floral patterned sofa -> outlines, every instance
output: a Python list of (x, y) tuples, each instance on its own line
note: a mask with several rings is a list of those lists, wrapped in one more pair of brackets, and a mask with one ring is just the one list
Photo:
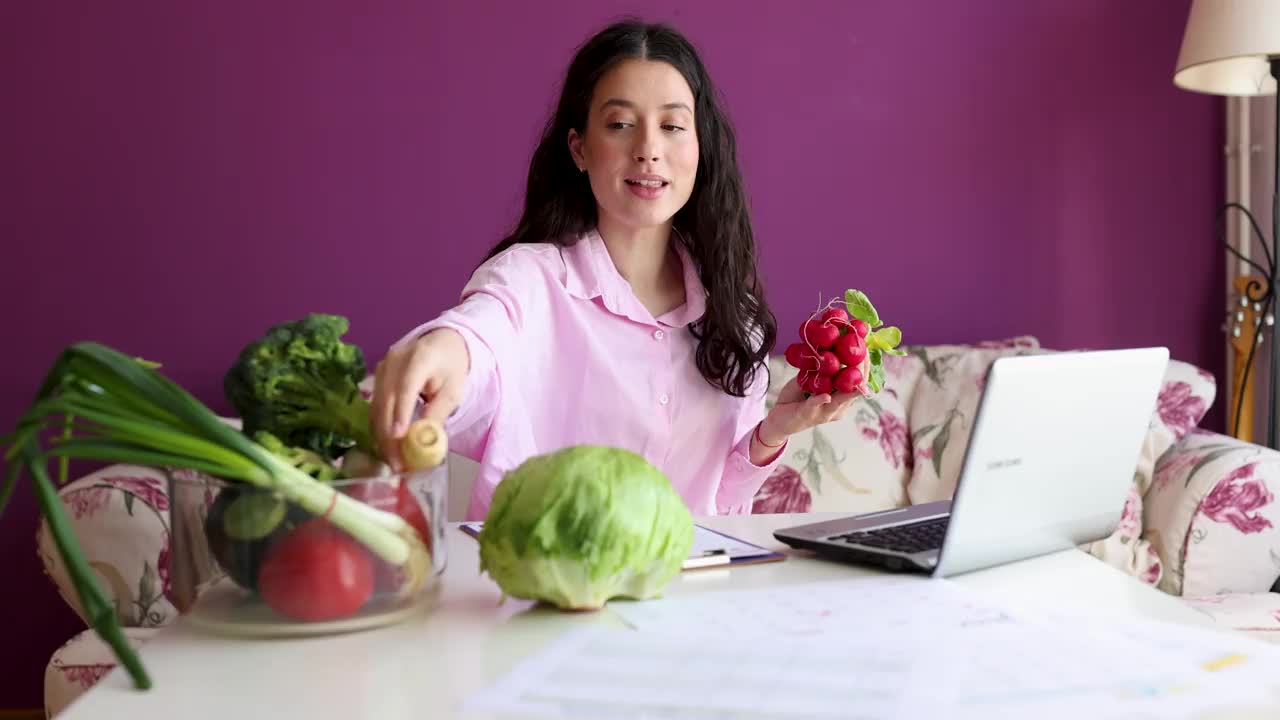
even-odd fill
[[(1196, 428), (1217, 393), (1211, 375), (1183, 362), (1171, 360), (1119, 526), (1112, 536), (1083, 548), (1106, 562), (1181, 599), (1227, 626), (1280, 642), (1280, 594), (1268, 592), (1280, 574), (1280, 504), (1273, 501), (1280, 484), (1280, 453)], [(887, 387), (874, 399), (859, 400), (844, 419), (793, 437), (782, 463), (756, 495), (754, 513), (814, 511), (864, 512), (951, 497), (987, 367), (1000, 356), (1047, 352), (1033, 336), (995, 342), (907, 347), (907, 356), (886, 358)], [(60, 493), (90, 562), (115, 604), (130, 641), (139, 645), (176, 616), (168, 578), (168, 499), (162, 474), (146, 467), (115, 465), (69, 483)], [(59, 648), (48, 662), (45, 680), (46, 714), (53, 716), (115, 664), (109, 651), (88, 628)], [(36, 543), (46, 571), (65, 601), (79, 612), (69, 581), (43, 524)], [(450, 517), (461, 520), (474, 463), (451, 457)], [(771, 359), (770, 404), (795, 371), (777, 356)], [(1105, 398), (1099, 398), (1099, 412), (1105, 411)]]

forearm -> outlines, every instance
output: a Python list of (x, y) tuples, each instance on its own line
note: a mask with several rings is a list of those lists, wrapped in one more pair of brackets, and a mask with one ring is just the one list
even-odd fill
[(753, 430), (749, 448), (749, 456), (752, 464), (759, 466), (767, 465), (784, 449), (788, 436), (772, 429), (767, 416)]

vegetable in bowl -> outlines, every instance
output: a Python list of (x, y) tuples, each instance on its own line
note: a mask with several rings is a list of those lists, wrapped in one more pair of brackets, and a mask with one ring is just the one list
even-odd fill
[[(339, 547), (338, 532), (373, 560), (376, 580), (390, 580), (386, 594), (406, 598), (426, 586), (434, 569), (424, 518), (409, 499), (394, 494), (392, 507), (379, 507), (342, 490), (336, 480), (340, 470), (326, 454), (357, 445), (368, 434), (367, 403), (357, 391), (347, 406), (357, 408), (350, 416), (323, 401), (297, 424), (237, 429), (157, 370), (158, 366), (99, 343), (83, 342), (66, 347), (55, 359), (30, 406), (19, 419), (14, 431), (0, 439), (6, 467), (0, 499), (0, 514), (25, 470), (34, 487), (37, 503), (91, 626), (112, 650), (138, 689), (151, 687), (150, 677), (124, 636), (112, 604), (105, 595), (73, 532), (49, 469), (49, 461), (58, 460), (57, 484), (66, 484), (69, 458), (132, 463), (167, 469), (190, 469), (216, 478), (234, 490), (208, 515), (204, 530), (220, 564), (239, 585), (260, 587), (264, 565), (272, 565), (271, 549), (303, 527), (309, 528), (292, 546), (302, 546), (299, 556), (318, 546)], [(447, 443), (442, 428), (425, 421), (431, 428), (418, 427), (404, 438), (401, 450), (406, 459), (419, 461), (410, 471), (432, 467), (443, 459)], [(323, 391), (322, 385), (287, 384), (298, 407), (306, 404), (305, 393)], [(359, 583), (348, 599), (319, 614), (332, 614), (353, 606), (365, 584)], [(283, 599), (279, 572), (267, 580), (268, 594)], [(295, 343), (284, 356), (291, 362), (305, 356), (305, 343)], [(288, 377), (289, 366), (272, 371), (263, 364), (264, 377)], [(338, 351), (329, 359), (341, 363), (351, 359), (350, 351)], [(274, 435), (286, 431), (290, 441)], [(431, 447), (414, 446), (426, 439)], [(317, 331), (311, 338), (328, 338)], [(307, 447), (293, 444), (300, 437)]]
[(286, 445), (310, 450), (329, 458), (337, 458), (353, 446), (376, 456), (369, 418), (370, 404), (361, 394), (358, 386), (366, 374), (366, 366), (361, 348), (341, 340), (350, 327), (346, 317), (312, 312), (300, 319), (276, 324), (243, 348), (236, 361), (224, 376), (224, 394), (242, 420), (245, 433), (269, 432)]

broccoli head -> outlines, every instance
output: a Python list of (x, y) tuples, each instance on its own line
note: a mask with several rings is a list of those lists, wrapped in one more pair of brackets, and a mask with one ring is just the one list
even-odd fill
[(350, 326), (346, 317), (323, 314), (309, 314), (299, 320), (277, 324), (244, 348), (224, 378), (224, 393), (242, 419), (244, 432), (251, 436), (264, 431), (273, 435), (285, 445), (310, 450), (328, 458), (335, 458), (354, 446), (376, 455), (369, 423), (369, 403), (357, 388), (367, 372), (362, 349), (341, 339)]

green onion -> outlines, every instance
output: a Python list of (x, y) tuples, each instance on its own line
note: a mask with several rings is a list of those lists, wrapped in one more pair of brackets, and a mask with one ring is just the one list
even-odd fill
[[(228, 482), (244, 482), (275, 492), (316, 515), (323, 515), (386, 561), (404, 569), (400, 595), (412, 594), (424, 584), (432, 566), (429, 553), (413, 527), (396, 513), (375, 509), (305, 474), (225, 422), (179, 386), (158, 373), (155, 365), (123, 354), (102, 344), (85, 342), (66, 347), (50, 369), (31, 407), (20, 417), (15, 431), (0, 439), (9, 446), (3, 457), (8, 465), (0, 497), (2, 514), (24, 468), (32, 480), (38, 503), (92, 628), (110, 647), (139, 689), (150, 688), (150, 679), (136, 654), (127, 644), (111, 603), (106, 599), (75, 538), (47, 470), (49, 459), (58, 459), (60, 480), (65, 483), (66, 463), (71, 457), (198, 470)], [(41, 436), (52, 427), (58, 430), (48, 447), (41, 447)]]

